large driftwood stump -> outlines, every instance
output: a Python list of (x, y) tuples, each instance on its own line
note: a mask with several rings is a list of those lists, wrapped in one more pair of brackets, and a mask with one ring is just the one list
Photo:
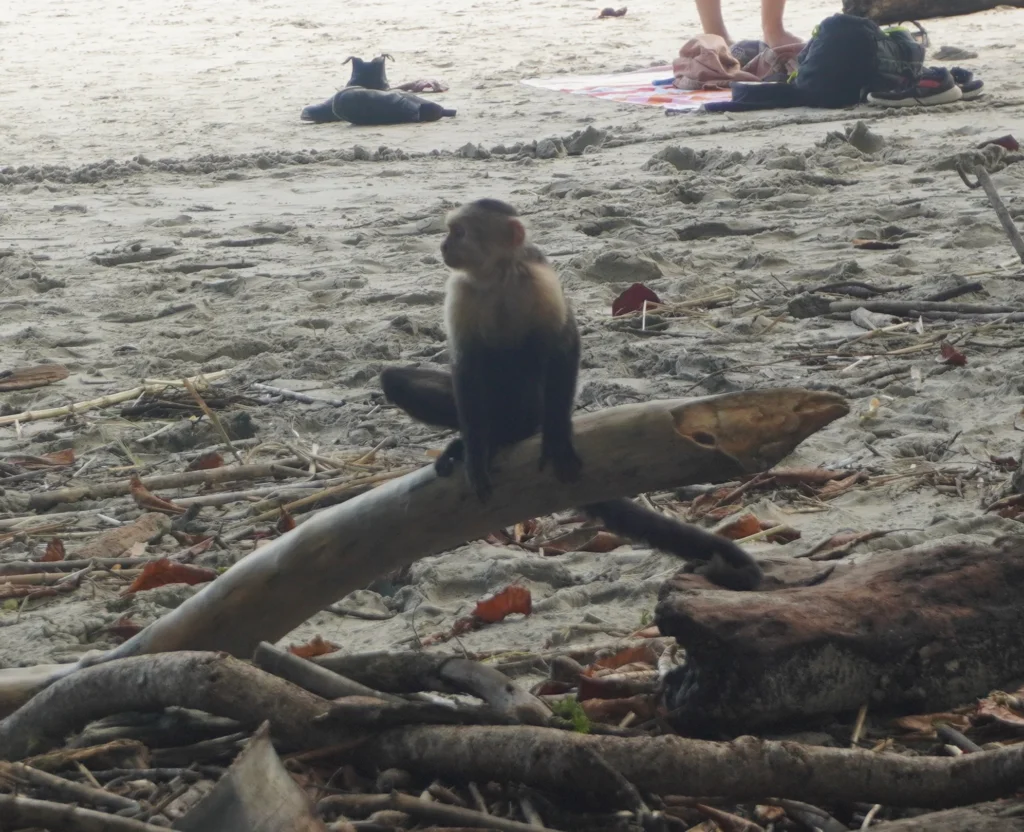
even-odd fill
[(914, 20), (965, 15), (988, 10), (1001, 6), (1024, 7), (1024, 0), (843, 0), (843, 13), (868, 18), (881, 25), (891, 24)]
[(575, 420), (576, 446), (585, 464), (581, 480), (567, 485), (538, 471), (540, 439), (536, 436), (500, 453), (492, 500), (483, 506), (470, 491), (459, 468), (455, 476), (439, 479), (430, 465), (313, 516), (292, 531), (244, 558), (178, 607), (105, 655), (72, 665), (0, 670), (0, 716), (12, 711), (36, 691), (86, 665), (123, 657), (182, 650), (215, 650), (248, 659), (261, 641), (275, 642), (318, 611), (381, 576), (430, 554), (446, 551), (513, 523), (601, 500), (689, 484), (720, 481), (774, 466), (810, 435), (849, 411), (844, 399), (834, 394), (790, 388), (735, 393), (695, 400), (663, 400), (611, 408)]
[(838, 568), (818, 584), (751, 593), (732, 593), (707, 589), (708, 583), (692, 575), (678, 575), (664, 585), (655, 618), (663, 634), (674, 636), (687, 650), (687, 663), (668, 678), (666, 698), (679, 728), (694, 735), (717, 731), (737, 733), (812, 717), (851, 712), (866, 704), (874, 711), (934, 711), (961, 704), (1024, 675), (1024, 650), (1020, 650), (1024, 623), (1024, 538), (1011, 538), (995, 546), (957, 545), (877, 553), (868, 562)]

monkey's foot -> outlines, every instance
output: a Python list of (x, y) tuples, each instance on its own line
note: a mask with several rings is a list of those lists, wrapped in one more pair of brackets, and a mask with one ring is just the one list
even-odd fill
[(557, 452), (543, 451), (538, 468), (544, 470), (548, 462), (551, 462), (556, 478), (562, 482), (573, 482), (579, 479), (582, 469), (582, 461), (573, 449), (566, 451)]

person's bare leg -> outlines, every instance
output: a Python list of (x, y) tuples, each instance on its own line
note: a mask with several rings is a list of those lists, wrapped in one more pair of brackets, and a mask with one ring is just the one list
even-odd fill
[[(762, 0), (761, 11), (763, 37), (768, 46), (773, 48), (790, 44), (801, 42), (801, 38), (787, 31), (783, 24), (783, 16), (786, 0)], [(698, 9), (700, 9), (700, 0), (698, 0)]]
[(721, 11), (721, 0), (696, 0), (697, 11), (705, 34), (713, 34), (721, 36), (730, 46), (732, 42), (728, 34)]

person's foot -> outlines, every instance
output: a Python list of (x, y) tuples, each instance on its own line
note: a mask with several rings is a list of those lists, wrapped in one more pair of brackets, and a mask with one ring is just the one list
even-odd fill
[(803, 39), (791, 33), (784, 29), (772, 32), (764, 31), (764, 40), (770, 48), (776, 48), (788, 45), (802, 43)]

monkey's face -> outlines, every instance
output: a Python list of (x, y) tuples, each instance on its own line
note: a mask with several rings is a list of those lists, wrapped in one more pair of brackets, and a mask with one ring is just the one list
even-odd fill
[(486, 258), (469, 226), (456, 217), (450, 221), (448, 225), (449, 231), (441, 245), (442, 258), (447, 266), (454, 269), (468, 269), (476, 265), (480, 265)]

